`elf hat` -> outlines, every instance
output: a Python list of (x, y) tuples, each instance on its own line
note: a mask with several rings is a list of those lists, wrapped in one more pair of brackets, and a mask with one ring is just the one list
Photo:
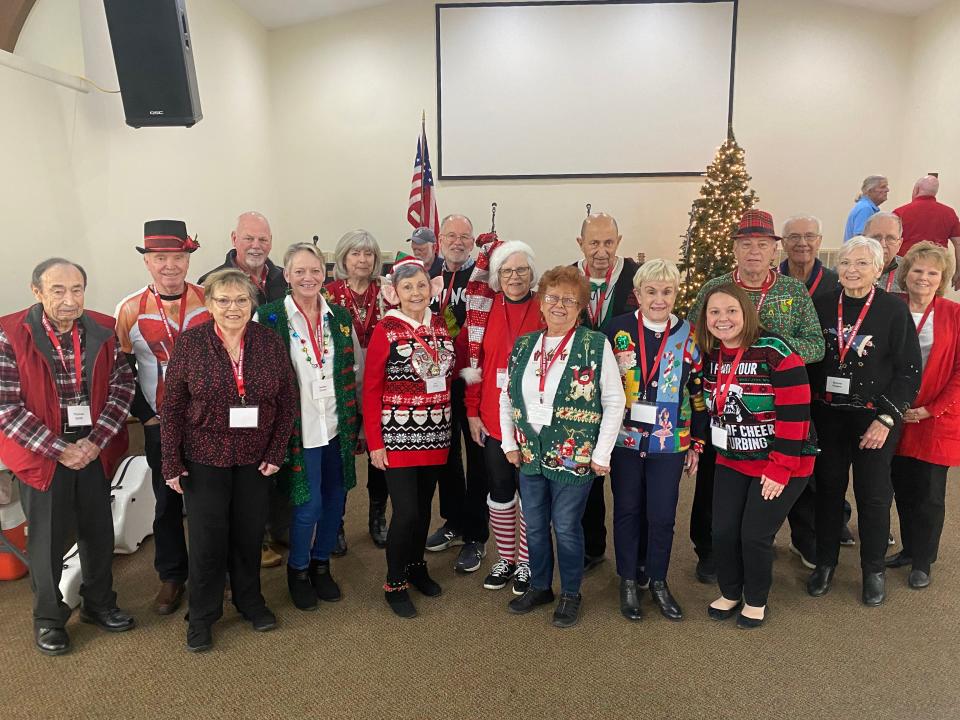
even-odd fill
[[(406, 253), (398, 252), (390, 273), (381, 280), (381, 292), (384, 299), (389, 305), (399, 306), (399, 299), (394, 285), (397, 269), (405, 267), (415, 267), (429, 276), (428, 272), (424, 264), (420, 259)], [(443, 288), (443, 280), (442, 276), (430, 279), (431, 291), (431, 298), (439, 295)]]
[(490, 275), (490, 255), (503, 244), (495, 232), (480, 234), (476, 239), (476, 245), (480, 248), (471, 277), (467, 285), (467, 304), (466, 323), (469, 364), (461, 370), (461, 375), (468, 384), (475, 384), (482, 380), (482, 371), (479, 365), (480, 350), (495, 293), (489, 285)]

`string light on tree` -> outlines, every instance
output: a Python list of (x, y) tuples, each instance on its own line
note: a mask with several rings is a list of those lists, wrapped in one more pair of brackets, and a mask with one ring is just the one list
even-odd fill
[(735, 263), (732, 251), (731, 237), (743, 213), (754, 206), (759, 198), (749, 186), (751, 178), (746, 172), (744, 153), (730, 130), (727, 140), (717, 150), (714, 160), (705, 173), (706, 179), (700, 191), (700, 197), (694, 200), (689, 214), (690, 222), (681, 250), (679, 268), (684, 275), (676, 305), (679, 312), (686, 313), (694, 301), (699, 290), (707, 280), (731, 271)]

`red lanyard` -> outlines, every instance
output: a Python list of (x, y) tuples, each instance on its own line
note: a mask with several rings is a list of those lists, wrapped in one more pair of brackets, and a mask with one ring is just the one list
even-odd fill
[[(759, 315), (764, 303), (769, 290), (776, 281), (776, 273), (772, 273), (768, 273), (767, 279), (764, 282), (760, 289), (761, 293), (756, 306), (756, 309)], [(740, 279), (739, 270), (735, 270), (734, 273), (733, 278), (736, 284), (749, 291), (753, 292), (758, 291), (754, 288), (749, 288), (744, 285)], [(773, 282), (769, 282), (771, 274), (773, 277)]]
[(436, 366), (439, 364), (439, 348), (435, 330), (433, 327), (431, 319), (430, 330), (434, 348), (432, 348), (419, 337), (415, 331), (416, 330), (411, 329), (411, 338), (421, 346), (432, 360)]
[(921, 334), (923, 328), (934, 308), (936, 301), (936, 297), (935, 296), (924, 312), (919, 322), (916, 327), (918, 336)]
[[(74, 377), (77, 395), (81, 396), (83, 391), (82, 380), (82, 360), (78, 324), (75, 320), (71, 331), (74, 356), (75, 375)], [(45, 330), (52, 345), (58, 354), (65, 371), (69, 374), (70, 370), (67, 365), (62, 346), (58, 337), (45, 314), (42, 317), (42, 323)]]
[(809, 294), (812, 298), (814, 294), (823, 277), (824, 273), (823, 267), (821, 267), (817, 276), (809, 289)]
[[(505, 295), (501, 295), (502, 307), (505, 317), (505, 321), (508, 330), (509, 336), (508, 340), (512, 343), (518, 336), (517, 331), (514, 330), (511, 324), (510, 317), (510, 313), (507, 306)], [(527, 305), (521, 318), (520, 329), (522, 330), (533, 307), (534, 303), (529, 299), (526, 301)]]
[(731, 387), (736, 381), (736, 370), (740, 362), (745, 351), (744, 347), (739, 348), (732, 363), (728, 374), (725, 381), (722, 374), (723, 356), (723, 347), (719, 348), (719, 363), (717, 371), (717, 383), (714, 398), (714, 411), (717, 417), (722, 417), (728, 395)]
[(663, 333), (663, 337), (659, 349), (652, 366), (648, 373), (647, 364), (647, 358), (645, 344), (645, 335), (642, 314), (638, 313), (638, 331), (640, 351), (644, 397), (646, 390), (659, 368), (667, 344), (670, 331), (670, 321), (668, 317), (667, 326)]
[[(594, 329), (599, 329), (603, 313), (603, 309), (614, 267), (615, 266), (611, 266), (606, 273), (603, 289), (599, 292), (598, 300), (595, 313), (588, 305), (588, 316)], [(589, 273), (585, 264), (583, 269)]]
[(152, 292), (158, 308), (158, 312), (162, 321), (171, 345), (168, 355), (172, 353), (172, 349), (177, 336), (184, 330), (184, 325), (186, 314), (187, 302), (189, 287), (185, 285), (184, 291), (180, 299), (180, 308), (178, 330), (174, 335), (166, 314), (161, 297), (155, 287), (151, 285), (148, 289)]
[(844, 363), (845, 358), (855, 341), (857, 333), (872, 304), (875, 295), (876, 287), (870, 289), (871, 290), (855, 324), (852, 328), (846, 341), (844, 340), (843, 331), (843, 321), (842, 306), (844, 293), (841, 292), (838, 299), (838, 324), (837, 329), (839, 356), (840, 364)]
[(891, 270), (887, 278), (885, 290), (889, 293), (893, 285), (894, 279), (894, 270)]
[(457, 272), (458, 271), (452, 271), (450, 281), (445, 293), (441, 298), (440, 308), (440, 312), (443, 313), (452, 298), (453, 287)]
[(565, 335), (549, 361), (547, 363), (546, 342), (546, 331), (544, 331), (541, 337), (541, 343), (539, 365), (539, 389), (541, 404), (542, 404), (546, 381), (547, 376), (551, 368), (561, 356), (563, 351), (575, 332), (577, 326), (573, 326)]
[(318, 323), (316, 327), (313, 327), (307, 314), (295, 299), (291, 296), (295, 305), (303, 317), (308, 329), (308, 331), (318, 367), (322, 368), (324, 363), (323, 359), (324, 355), (323, 321), (323, 314), (318, 299)]
[(357, 331), (359, 340), (365, 338), (373, 317), (376, 303), (376, 292), (369, 298), (370, 290), (375, 286), (372, 281), (367, 290), (363, 293), (364, 303), (367, 311), (365, 319), (362, 323), (359, 322), (360, 318), (360, 308), (356, 301), (355, 294), (344, 280), (344, 286), (354, 311), (353, 315), (354, 321), (354, 325)]
[[(245, 394), (244, 368), (243, 370), (244, 358), (245, 331), (239, 346), (239, 356), (237, 361), (234, 361), (232, 357), (228, 356), (230, 360), (241, 404), (246, 405)], [(216, 334), (224, 344), (224, 349), (226, 350), (226, 344), (219, 327), (214, 324)]]

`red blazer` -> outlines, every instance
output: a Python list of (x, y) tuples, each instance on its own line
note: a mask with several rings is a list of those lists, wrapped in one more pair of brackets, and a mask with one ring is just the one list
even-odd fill
[(921, 386), (913, 407), (926, 407), (932, 417), (917, 423), (904, 423), (897, 454), (944, 466), (960, 466), (960, 304), (941, 297), (936, 299), (936, 306), (933, 314), (934, 342), (922, 376)]

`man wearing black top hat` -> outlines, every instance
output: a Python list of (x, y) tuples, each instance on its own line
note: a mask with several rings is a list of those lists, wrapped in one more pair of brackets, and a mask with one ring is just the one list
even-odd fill
[(209, 320), (202, 289), (186, 281), (191, 254), (200, 246), (188, 236), (185, 222), (173, 220), (155, 220), (144, 223), (144, 246), (135, 248), (143, 255), (144, 264), (151, 277), (151, 283), (122, 299), (115, 310), (117, 336), (121, 347), (137, 376), (137, 385), (131, 411), (143, 424), (146, 459), (152, 471), (152, 482), (156, 503), (153, 527), (155, 543), (155, 567), (162, 583), (154, 602), (154, 610), (163, 616), (174, 612), (182, 600), (188, 569), (188, 558), (184, 532), (182, 496), (167, 487), (161, 471), (160, 426), (159, 410), (163, 397), (165, 371), (177, 339), (183, 331)]

